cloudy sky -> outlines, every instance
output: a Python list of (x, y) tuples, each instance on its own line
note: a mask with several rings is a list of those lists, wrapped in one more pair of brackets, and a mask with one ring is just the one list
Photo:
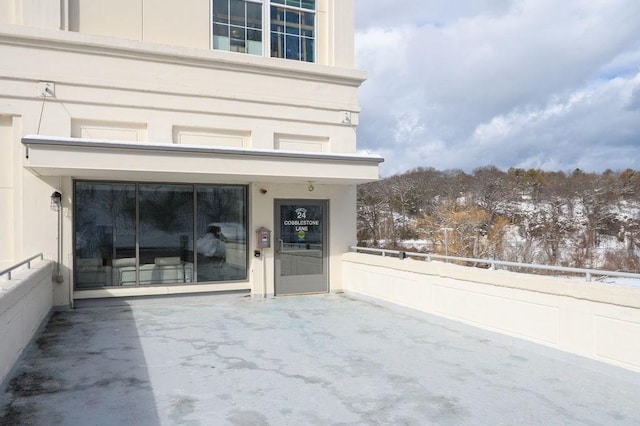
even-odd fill
[(381, 173), (386, 176), (417, 167), (472, 170), (477, 167), (494, 165), (504, 170), (515, 167), (570, 171), (577, 168), (589, 171), (640, 169), (640, 0), (356, 0), (356, 57), (358, 67), (367, 71), (368, 79), (360, 89), (361, 116), (358, 131), (359, 148), (385, 157)]

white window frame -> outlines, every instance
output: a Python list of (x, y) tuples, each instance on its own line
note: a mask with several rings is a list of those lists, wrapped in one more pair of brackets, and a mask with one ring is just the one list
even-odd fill
[[(312, 9), (309, 9), (277, 3), (273, 3), (269, 0), (265, 0), (268, 4), (266, 12), (267, 20), (268, 24), (266, 28), (268, 40), (268, 43), (265, 43), (265, 56), (275, 59), (294, 60), (284, 57), (277, 57), (271, 56), (271, 6), (281, 7), (286, 10), (290, 10), (309, 13)], [(314, 34), (313, 41), (314, 45), (313, 60), (310, 62), (305, 60), (299, 59), (296, 61), (311, 63), (317, 63), (318, 55), (318, 4), (320, 0), (315, 0), (315, 8), (312, 12), (314, 15)], [(306, 37), (299, 35), (300, 40), (304, 40)]]
[[(243, 0), (246, 2), (262, 4), (262, 57), (277, 59), (294, 60), (283, 57), (277, 57), (271, 56), (271, 6), (279, 7), (290, 10), (314, 14), (314, 31), (313, 44), (314, 48), (312, 61), (310, 62), (302, 59), (298, 59), (299, 62), (317, 63), (318, 59), (318, 4), (321, 0), (316, 0), (314, 10), (294, 6), (290, 6), (278, 3), (272, 3), (271, 0)], [(232, 53), (236, 54), (251, 55), (250, 53), (236, 52), (231, 50), (217, 49), (214, 48), (213, 13), (213, 2), (216, 0), (209, 0), (209, 16), (210, 50), (214, 50)], [(300, 35), (299, 38), (302, 41), (307, 38)]]
[[(213, 8), (213, 2), (216, 0), (209, 0), (209, 26), (210, 42), (209, 49), (213, 50), (245, 55), (247, 54), (255, 56), (259, 56), (260, 55), (253, 54), (246, 52), (237, 52), (230, 50), (218, 49), (214, 48), (214, 34), (213, 27), (214, 23)], [(265, 56), (266, 52), (268, 52), (268, 41), (269, 40), (265, 41), (265, 26), (268, 22), (265, 17), (265, 3), (269, 3), (269, 0), (242, 0), (247, 3), (251, 3), (260, 4), (262, 7), (262, 49), (261, 56)]]

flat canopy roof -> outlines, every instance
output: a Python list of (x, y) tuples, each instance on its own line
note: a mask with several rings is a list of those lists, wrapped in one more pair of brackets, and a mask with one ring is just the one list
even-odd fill
[(315, 153), (260, 149), (244, 149), (176, 144), (167, 144), (144, 142), (128, 142), (61, 137), (27, 135), (21, 139), (27, 150), (27, 159), (25, 167), (40, 176), (68, 176), (91, 179), (119, 179), (168, 181), (200, 183), (208, 182), (233, 183), (266, 182), (299, 183), (310, 182), (332, 184), (359, 184), (379, 179), (379, 164), (384, 161), (382, 157), (375, 155)]

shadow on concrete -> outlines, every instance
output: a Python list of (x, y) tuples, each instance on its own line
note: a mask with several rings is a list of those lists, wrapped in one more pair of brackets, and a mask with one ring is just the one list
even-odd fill
[(137, 425), (156, 425), (160, 423), (147, 369), (145, 358), (132, 310), (128, 305), (108, 308), (94, 308), (54, 312), (45, 328), (19, 361), (8, 384), (0, 406), (0, 425), (28, 425), (69, 424), (86, 425), (131, 424), (133, 419)]
[(75, 425), (314, 425), (536, 424), (640, 425), (640, 374), (448, 320), (394, 306), (384, 306), (342, 295), (327, 294), (314, 296), (292, 296), (260, 299), (235, 295), (131, 301), (129, 306), (89, 307), (55, 314), (29, 353), (24, 355), (1, 404), (0, 425)]

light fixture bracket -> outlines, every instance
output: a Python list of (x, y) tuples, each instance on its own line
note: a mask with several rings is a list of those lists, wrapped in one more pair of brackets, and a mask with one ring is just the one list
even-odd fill
[(62, 194), (58, 191), (54, 191), (51, 195), (50, 200), (51, 198), (51, 203), (50, 205), (52, 209), (56, 211), (60, 211), (62, 204)]

